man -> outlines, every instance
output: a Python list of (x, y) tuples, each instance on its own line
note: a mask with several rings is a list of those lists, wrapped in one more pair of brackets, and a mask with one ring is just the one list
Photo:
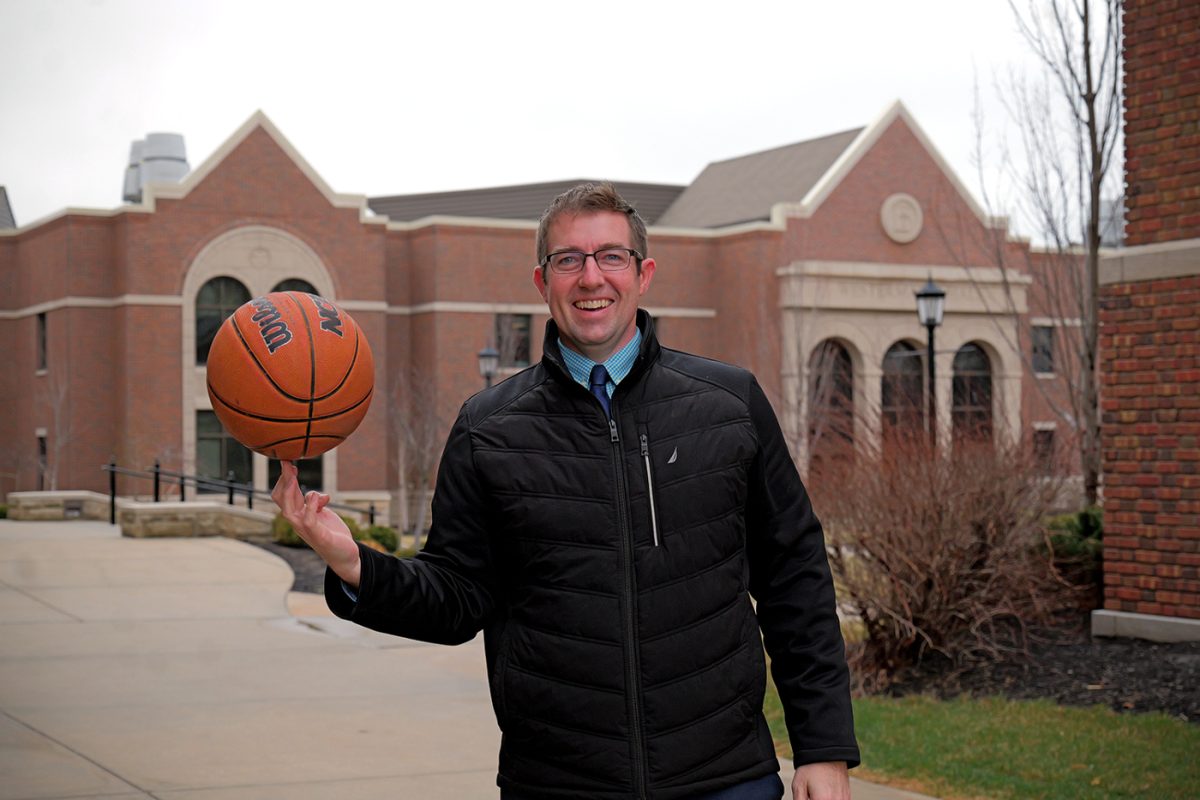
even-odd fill
[(356, 545), (320, 493), (300, 494), (292, 465), (286, 465), (273, 496), (286, 517), (329, 565), (325, 596), (335, 614), (380, 631), (432, 642), (462, 643), (483, 629), (494, 710), (503, 735), (498, 778), (502, 798), (656, 798), (688, 800), (778, 800), (784, 791), (762, 709), (765, 641), (785, 711), (797, 766), (792, 791), (798, 800), (848, 800), (847, 766), (857, 764), (845, 661), (822, 534), (769, 404), (752, 376), (742, 369), (659, 347), (650, 317), (637, 308), (655, 272), (642, 220), (609, 184), (585, 184), (558, 197), (540, 220), (533, 280), (551, 313), (540, 363), (466, 401), (450, 434), (439, 472), (428, 545), (415, 559), (396, 559)]

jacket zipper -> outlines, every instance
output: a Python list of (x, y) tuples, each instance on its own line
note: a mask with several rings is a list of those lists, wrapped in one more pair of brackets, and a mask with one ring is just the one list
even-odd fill
[(631, 527), (629, 523), (627, 503), (627, 489), (620, 448), (620, 441), (615, 416), (609, 420), (610, 441), (613, 445), (616, 479), (617, 501), (622, 549), (622, 560), (625, 597), (625, 612), (626, 656), (625, 663), (631, 735), (633, 742), (633, 774), (635, 793), (640, 799), (647, 796), (647, 779), (644, 754), (645, 746), (640, 704), (640, 687), (636, 629), (636, 588), (634, 576), (634, 556)]
[(658, 547), (660, 544), (654, 495), (654, 488), (648, 444), (648, 435), (643, 433), (640, 437), (640, 446), (645, 466), (647, 485), (647, 489), (654, 547)]

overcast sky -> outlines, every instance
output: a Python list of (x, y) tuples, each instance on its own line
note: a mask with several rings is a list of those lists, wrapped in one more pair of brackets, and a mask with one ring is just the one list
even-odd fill
[[(457, 189), (580, 177), (689, 183), (706, 163), (868, 124), (899, 98), (965, 182), (979, 196), (972, 158), (974, 86), (978, 82), (987, 123), (994, 128), (1004, 119), (993, 84), (1012, 70), (1029, 71), (1030, 61), (1005, 0), (823, 0), (700, 2), (568, 2), (326, 2), (238, 0), (0, 0), (0, 177), (20, 226), (69, 207), (118, 207), (130, 142), (159, 130), (184, 134), (190, 163), (195, 169), (258, 108), (266, 113), (334, 191), (368, 196)], [(1000, 151), (989, 139), (985, 162)]]

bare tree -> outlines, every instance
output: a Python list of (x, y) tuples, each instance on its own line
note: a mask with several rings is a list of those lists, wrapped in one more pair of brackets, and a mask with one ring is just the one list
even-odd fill
[(43, 469), (46, 489), (53, 491), (58, 490), (59, 468), (72, 444), (76, 432), (71, 415), (69, 389), (70, 382), (64, 366), (60, 364), (52, 367), (39, 383), (35, 394), (38, 416), (46, 421), (47, 439), (47, 458), (44, 466), (39, 463), (39, 469)]
[[(1049, 318), (1052, 340), (1037, 343), (1053, 360), (1054, 382), (1034, 382), (1045, 401), (1071, 432), (1082, 472), (1086, 503), (1093, 506), (1098, 500), (1100, 473), (1100, 421), (1098, 364), (1099, 274), (1104, 197), (1120, 208), (1120, 170), (1115, 168), (1120, 142), (1122, 16), (1119, 0), (1029, 0), (1024, 10), (1009, 0), (1019, 30), (1042, 68), (1038, 81), (1013, 76), (998, 90), (1019, 144), (1013, 153), (1003, 141), (998, 160), (1004, 166), (998, 181), (1012, 186), (1012, 209), (1033, 226), (1033, 238), (1044, 245), (1037, 251), (1015, 245), (1002, 228), (991, 229), (987, 240), (975, 243), (1000, 269), (1005, 281), (1006, 309), (991, 309), (998, 317), (1017, 313), (1014, 287), (1008, 281), (1010, 268), (1031, 276), (1034, 313)], [(976, 161), (987, 209), (996, 208), (995, 193), (983, 173), (983, 118), (976, 105)], [(1033, 372), (1034, 346), (1029, 340), (1009, 342)]]
[(398, 486), (399, 524), (402, 533), (411, 531), (414, 536), (414, 548), (419, 550), (423, 536), (429, 525), (428, 515), (438, 466), (448, 428), (434, 396), (430, 381), (409, 371), (398, 373), (390, 390), (393, 411), (390, 416), (396, 447)]

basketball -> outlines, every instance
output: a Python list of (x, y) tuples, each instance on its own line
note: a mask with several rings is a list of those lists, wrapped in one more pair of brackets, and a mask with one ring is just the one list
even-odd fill
[(213, 410), (226, 431), (249, 449), (277, 460), (310, 459), (337, 446), (357, 428), (369, 407), (374, 385), (374, 361), (365, 337), (350, 315), (333, 303), (313, 294), (290, 291), (267, 294), (245, 303), (223, 322), (211, 345), (207, 363), (207, 387)]

